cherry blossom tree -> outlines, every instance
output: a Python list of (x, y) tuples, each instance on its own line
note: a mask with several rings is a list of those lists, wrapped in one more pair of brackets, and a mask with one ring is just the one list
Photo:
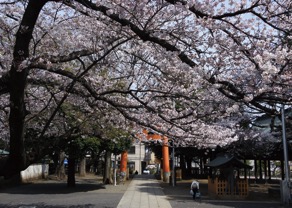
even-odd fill
[(246, 110), (277, 114), (276, 104), (280, 103), (290, 105), (291, 97), (291, 2), (286, 0), (280, 2), (267, 0), (239, 1), (226, 0), (218, 1), (177, 1), (173, 0), (133, 1), (106, 0), (96, 1), (86, 0), (64, 1), (19, 1), (7, 0), (0, 4), (2, 44), (0, 65), (1, 69), (0, 89), (3, 120), (9, 115), (9, 119), (1, 125), (10, 141), (10, 156), (5, 168), (6, 176), (25, 168), (30, 162), (27, 158), (24, 145), (25, 126), (31, 118), (32, 124), (39, 112), (47, 115), (45, 121), (38, 125), (39, 130), (38, 138), (49, 134), (55, 130), (50, 127), (56, 120), (60, 107), (66, 102), (71, 102), (90, 113), (99, 112), (107, 121), (120, 128), (131, 129), (135, 135), (145, 126), (174, 140), (177, 145), (207, 146), (216, 144), (225, 145), (237, 139), (237, 125), (245, 115)]

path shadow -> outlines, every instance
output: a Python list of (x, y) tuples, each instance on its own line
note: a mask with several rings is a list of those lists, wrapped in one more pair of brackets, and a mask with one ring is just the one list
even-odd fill
[(26, 205), (22, 204), (12, 205), (1, 204), (1, 201), (0, 203), (0, 207), (3, 208), (94, 208), (97, 206), (93, 204), (77, 205), (69, 205), (71, 206), (65, 205), (47, 205), (43, 203), (39, 203), (25, 204)]
[(104, 184), (90, 183), (82, 182), (84, 183), (77, 183), (75, 187), (67, 187), (67, 183), (63, 182), (55, 182), (47, 181), (49, 182), (36, 183), (17, 185), (19, 186), (10, 187), (2, 189), (2, 191), (0, 188), (0, 193), (19, 194), (26, 194), (30, 195), (32, 194), (36, 195), (41, 194), (67, 194), (79, 192), (86, 192), (93, 191), (101, 189), (105, 189), (105, 185)]

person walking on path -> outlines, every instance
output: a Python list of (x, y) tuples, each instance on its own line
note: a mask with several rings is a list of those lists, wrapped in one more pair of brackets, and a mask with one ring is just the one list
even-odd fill
[(199, 182), (195, 180), (194, 180), (191, 185), (191, 189), (194, 201), (196, 198), (196, 194), (199, 193)]

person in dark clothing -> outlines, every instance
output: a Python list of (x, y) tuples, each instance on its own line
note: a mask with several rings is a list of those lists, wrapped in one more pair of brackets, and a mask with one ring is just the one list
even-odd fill
[(199, 191), (199, 182), (195, 180), (194, 180), (191, 185), (191, 189), (193, 192), (193, 199), (196, 199), (196, 195)]

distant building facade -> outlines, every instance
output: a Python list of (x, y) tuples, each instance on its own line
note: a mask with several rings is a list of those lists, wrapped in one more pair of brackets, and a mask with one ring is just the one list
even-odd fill
[[(137, 170), (138, 174), (142, 174), (145, 169), (150, 165), (155, 165), (156, 161), (155, 160), (155, 156), (151, 149), (146, 146), (143, 142), (137, 141), (138, 142), (134, 142), (130, 149), (128, 151), (128, 164), (129, 174), (134, 174)], [(118, 164), (121, 157), (119, 154), (117, 157), (117, 162)], [(112, 157), (113, 163), (114, 161), (114, 154)]]

